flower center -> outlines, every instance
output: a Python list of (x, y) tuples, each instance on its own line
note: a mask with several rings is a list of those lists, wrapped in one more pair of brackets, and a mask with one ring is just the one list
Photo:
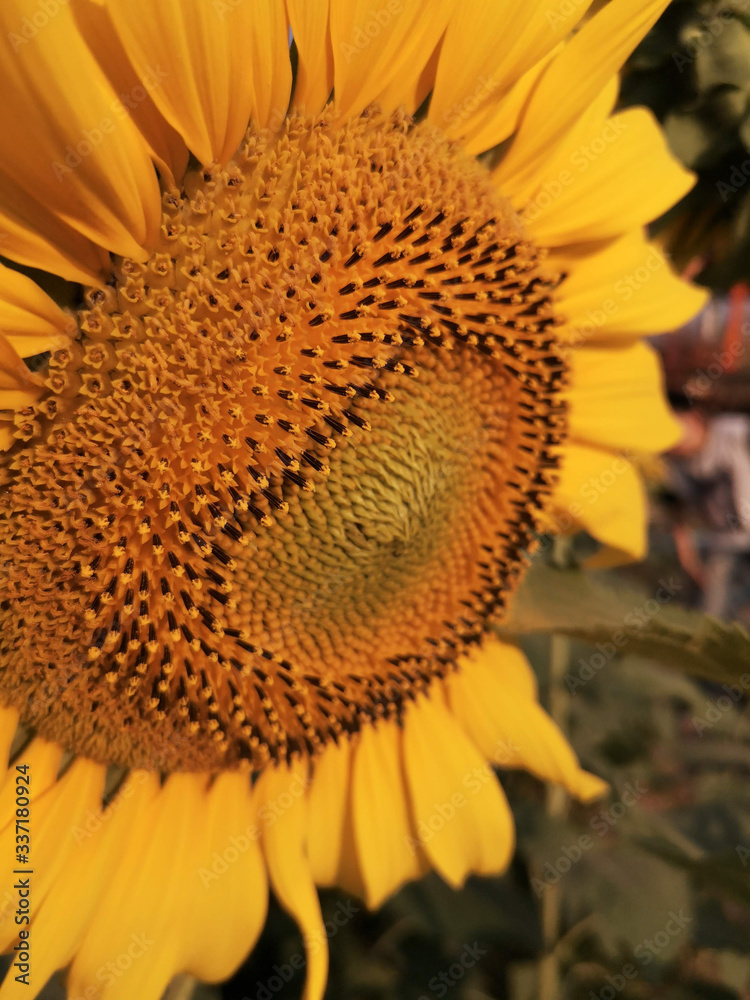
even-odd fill
[(228, 168), (188, 174), (182, 191), (166, 193), (160, 244), (146, 263), (118, 259), (111, 285), (87, 292), (76, 341), (50, 358), (45, 399), (18, 419), (17, 443), (6, 457), (0, 496), (0, 564), (5, 578), (0, 613), (0, 692), (40, 734), (103, 762), (171, 770), (263, 765), (271, 758), (310, 753), (380, 716), (396, 714), (501, 617), (532, 539), (566, 422), (559, 394), (565, 369), (554, 345), (550, 279), (484, 169), (430, 127), (373, 112), (343, 127), (293, 116), (279, 135), (251, 133)]

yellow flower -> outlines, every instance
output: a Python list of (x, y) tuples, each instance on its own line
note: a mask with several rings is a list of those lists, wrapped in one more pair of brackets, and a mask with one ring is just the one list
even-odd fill
[[(666, 0), (614, 0), (587, 20), (588, 0), (556, 6), (547, 0), (329, 0), (8, 0), (1, 6), (0, 246), (6, 258), (87, 286), (81, 309), (65, 313), (29, 277), (5, 266), (0, 272), (0, 560), (4, 597), (0, 605), (0, 736), (12, 757), (3, 788), (2, 899), (16, 897), (6, 859), (28, 853), (16, 834), (16, 799), (29, 779), (31, 994), (17, 965), (0, 997), (33, 996), (56, 969), (67, 967), (70, 997), (156, 998), (181, 969), (212, 982), (230, 975), (250, 950), (265, 919), (268, 883), (304, 931), (308, 957), (306, 998), (323, 995), (328, 949), (315, 886), (339, 885), (376, 906), (405, 881), (433, 868), (452, 884), (506, 868), (514, 846), (510, 810), (490, 764), (525, 768), (586, 800), (602, 792), (538, 704), (532, 674), (520, 651), (492, 638), (539, 530), (586, 528), (603, 542), (601, 561), (644, 553), (644, 500), (629, 453), (660, 451), (676, 439), (654, 354), (639, 338), (684, 323), (704, 297), (675, 278), (642, 229), (688, 190), (693, 178), (672, 159), (648, 111), (613, 112), (620, 66), (666, 5)], [(20, 927), (4, 919), (0, 945), (12, 948)]]

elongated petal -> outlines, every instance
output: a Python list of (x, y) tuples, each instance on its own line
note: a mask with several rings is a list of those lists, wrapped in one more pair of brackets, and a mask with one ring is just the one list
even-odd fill
[(334, 884), (341, 865), (341, 856), (344, 845), (345, 824), (350, 790), (351, 745), (348, 740), (341, 742), (339, 746), (332, 744), (316, 759), (308, 802), (308, 852), (312, 875), (317, 885), (327, 886)]
[(251, 119), (259, 126), (279, 128), (289, 102), (291, 79), (285, 9), (281, 0), (256, 0), (240, 3), (225, 2), (205, 3), (201, 0), (164, 0), (156, 5), (148, 0), (134, 0), (125, 4), (110, 0), (108, 10), (128, 57), (142, 79), (159, 79), (150, 95), (163, 116), (175, 129), (202, 163), (217, 160), (226, 164), (237, 148)]
[(334, 73), (333, 55), (329, 27), (329, 0), (319, 0), (315, 4), (306, 0), (285, 0), (293, 37), (297, 46), (299, 60), (292, 105), (293, 109), (312, 115), (319, 113), (325, 105), (333, 89)]
[(558, 246), (568, 243), (607, 239), (641, 227), (663, 213), (691, 189), (696, 177), (683, 168), (667, 148), (663, 134), (652, 114), (643, 108), (634, 108), (615, 115), (571, 151), (564, 163), (523, 210), (522, 218), (533, 238), (543, 245)]
[(604, 449), (572, 442), (565, 445), (559, 480), (553, 495), (555, 509), (551, 522), (551, 529), (567, 531), (581, 526), (615, 553), (619, 553), (622, 558), (637, 560), (644, 558), (647, 547), (647, 511), (645, 491), (640, 477), (631, 459)]
[[(134, 821), (142, 817), (144, 802), (148, 802), (157, 792), (157, 780), (147, 779), (144, 771), (130, 777), (108, 809), (103, 811), (100, 800), (70, 826), (73, 844), (51, 890), (43, 901), (35, 903), (30, 931), (33, 939), (46, 942), (35, 957), (33, 972), (35, 982), (42, 984), (56, 971), (67, 966), (78, 950), (101, 899), (108, 890), (113, 873), (127, 852)], [(28, 988), (8, 976), (0, 990), (0, 1000), (14, 1000), (28, 994)]]
[(157, 180), (146, 144), (128, 113), (118, 108), (118, 98), (82, 38), (70, 7), (64, 4), (31, 39), (21, 34), (24, 19), (39, 13), (39, 6), (29, 0), (11, 0), (0, 7), (0, 89), (7, 97), (0, 106), (0, 129), (15, 140), (4, 148), (3, 170), (16, 184), (79, 232), (110, 250), (124, 255), (141, 256), (141, 248), (154, 238), (159, 225), (160, 205)]
[(425, 869), (422, 852), (409, 813), (409, 804), (403, 769), (401, 731), (395, 720), (387, 720), (364, 730), (354, 758), (353, 803), (356, 844), (365, 887), (368, 906), (375, 908), (405, 881), (419, 877)]
[(534, 91), (510, 150), (500, 165), (497, 176), (502, 187), (512, 195), (528, 189), (535, 175), (544, 172), (545, 162), (565, 137), (578, 118), (594, 101), (667, 6), (667, 0), (613, 0), (583, 26), (551, 63)]
[(203, 817), (206, 776), (186, 774), (171, 775), (157, 795), (150, 799), (132, 827), (128, 848), (114, 872), (108, 891), (102, 898), (73, 962), (69, 979), (70, 996), (85, 995), (87, 989), (102, 982), (99, 972), (109, 962), (120, 963), (121, 976), (109, 976), (101, 994), (102, 1000), (123, 1000), (137, 996), (146, 1000), (159, 1000), (171, 978), (181, 970), (186, 958), (184, 950), (192, 916), (191, 899), (198, 874), (191, 865), (191, 845), (198, 817)]
[(570, 793), (584, 800), (598, 796), (606, 790), (606, 783), (583, 771), (563, 734), (538, 703), (536, 698), (523, 695), (523, 683), (518, 684), (517, 675), (530, 673), (530, 668), (523, 654), (517, 647), (495, 641), (488, 641), (477, 653), (462, 660), (458, 671), (450, 675), (446, 682), (451, 710), (455, 713), (468, 735), (487, 759), (500, 766), (525, 768), (543, 780), (557, 782), (564, 785)]
[(708, 292), (677, 277), (663, 252), (639, 230), (620, 239), (603, 244), (585, 244), (561, 248), (548, 256), (549, 263), (568, 275), (558, 290), (559, 310), (566, 322), (557, 332), (558, 339), (572, 345), (608, 345), (648, 334), (667, 332), (684, 324), (706, 305)]
[(401, 103), (395, 84), (404, 72), (410, 79), (418, 67), (425, 66), (446, 26), (456, 0), (431, 0), (429, 17), (425, 17), (423, 8), (418, 4), (387, 4), (380, 8), (373, 6), (370, 0), (331, 0), (330, 16), (334, 66), (335, 107), (342, 119), (353, 117), (387, 92), (395, 108)]
[(563, 13), (552, 11), (547, 0), (508, 0), (498, 3), (488, 0), (464, 0), (451, 19), (442, 48), (429, 114), (430, 119), (452, 138), (471, 138), (482, 122), (489, 105), (498, 105), (524, 75), (562, 41), (584, 15), (591, 0), (568, 5)]
[(249, 774), (226, 773), (218, 776), (209, 789), (204, 809), (193, 829), (189, 863), (186, 870), (186, 881), (191, 890), (192, 918), (183, 945), (186, 971), (205, 981), (215, 982), (226, 978), (234, 972), (255, 944), (266, 918), (268, 896), (266, 870), (260, 847), (260, 832), (250, 791)]
[(73, 3), (79, 29), (117, 95), (117, 114), (126, 112), (134, 121), (147, 144), (161, 173), (171, 185), (183, 177), (188, 160), (188, 151), (182, 138), (167, 122), (158, 110), (152, 95), (160, 73), (154, 71), (141, 80), (129, 59), (105, 6), (97, 0), (68, 0)]
[(306, 789), (308, 782), (306, 767), (298, 762), (292, 765), (269, 766), (261, 775), (256, 786), (258, 810), (263, 835), (262, 842), (271, 884), (280, 902), (296, 920), (302, 932), (307, 956), (307, 977), (303, 1000), (321, 1000), (325, 989), (328, 965), (328, 946), (318, 898), (305, 848), (307, 817)]
[(606, 448), (656, 453), (667, 450), (680, 440), (681, 430), (668, 405), (664, 393), (662, 368), (657, 353), (646, 344), (639, 342), (625, 347), (579, 348), (570, 354), (571, 386), (567, 394), (569, 401), (569, 431), (572, 439)]
[(403, 738), (405, 765), (417, 833), (425, 852), (438, 872), (453, 886), (460, 887), (469, 873), (495, 874), (504, 870), (511, 858), (515, 840), (513, 821), (506, 798), (491, 768), (444, 705), (435, 697), (422, 697), (406, 713)]

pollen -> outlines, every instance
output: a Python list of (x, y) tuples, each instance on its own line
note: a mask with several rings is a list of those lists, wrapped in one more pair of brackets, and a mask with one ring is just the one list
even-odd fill
[(567, 420), (561, 397), (566, 368), (555, 344), (555, 283), (487, 171), (426, 124), (373, 110), (345, 125), (291, 116), (280, 134), (250, 132), (228, 167), (190, 172), (181, 189), (165, 192), (160, 242), (148, 260), (115, 259), (111, 284), (86, 291), (74, 338), (49, 358), (42, 401), (17, 416), (16, 442), (0, 466), (0, 693), (39, 734), (100, 762), (168, 771), (265, 766), (268, 761), (315, 754), (381, 717), (395, 717), (501, 619), (526, 562), (554, 477)]

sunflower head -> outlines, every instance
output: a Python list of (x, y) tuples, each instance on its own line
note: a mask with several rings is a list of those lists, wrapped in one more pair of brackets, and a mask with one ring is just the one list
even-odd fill
[(3, 467), (0, 557), (10, 568), (0, 619), (5, 664), (3, 686), (41, 733), (101, 762), (158, 769), (207, 769), (309, 753), (379, 717), (398, 714), (405, 702), (440, 676), (501, 616), (531, 542), (566, 425), (560, 394), (564, 365), (553, 335), (555, 282), (485, 170), (432, 126), (374, 109), (345, 125), (293, 115), (278, 134), (250, 131), (230, 165), (190, 172), (181, 189), (164, 192), (160, 241), (147, 260), (117, 259), (110, 284), (86, 292), (73, 341), (52, 355), (39, 402), (27, 408)]

